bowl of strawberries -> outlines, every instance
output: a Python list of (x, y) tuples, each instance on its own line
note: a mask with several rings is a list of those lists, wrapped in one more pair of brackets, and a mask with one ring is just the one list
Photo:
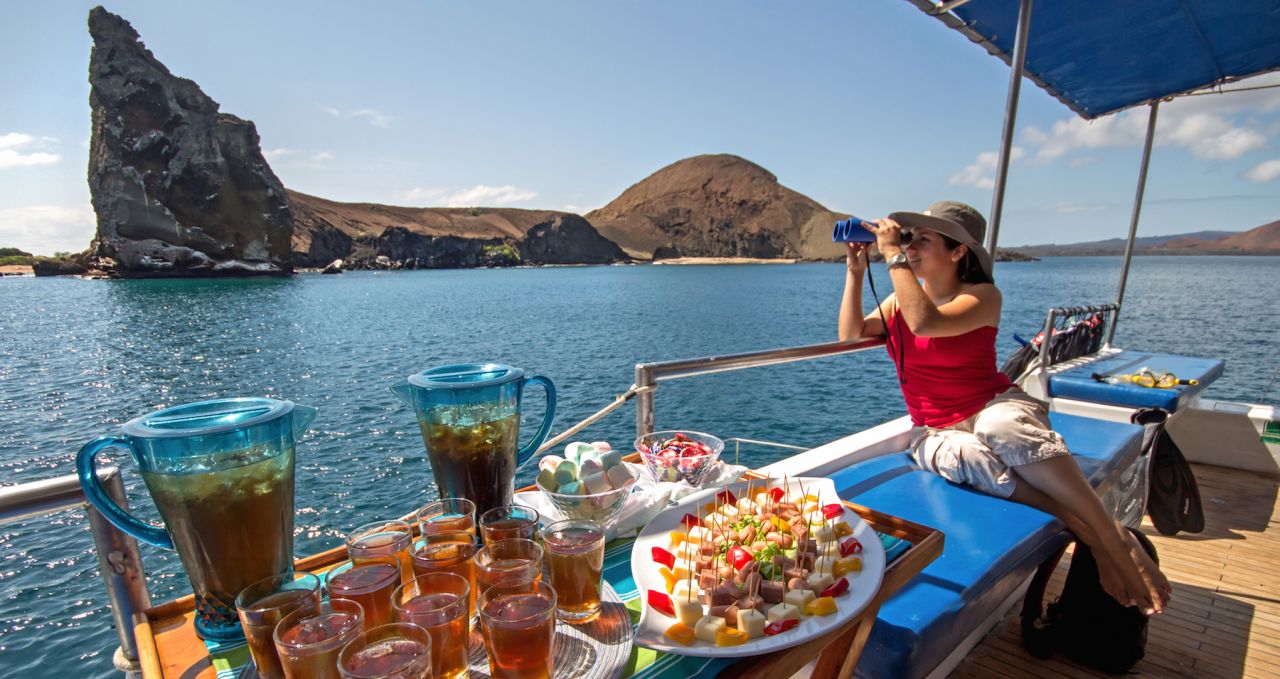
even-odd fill
[(677, 482), (684, 481), (694, 486), (699, 486), (715, 466), (724, 448), (724, 441), (710, 434), (688, 431), (672, 431), (655, 432), (638, 437), (634, 445), (651, 477), (658, 482)]

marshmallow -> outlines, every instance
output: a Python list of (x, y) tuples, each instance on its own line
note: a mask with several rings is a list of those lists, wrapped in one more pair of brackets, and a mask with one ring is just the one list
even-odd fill
[(578, 465), (571, 460), (565, 460), (558, 465), (554, 471), (554, 478), (557, 484), (562, 486), (571, 482), (577, 481)]
[(565, 449), (565, 458), (571, 461), (580, 462), (582, 453), (586, 451), (594, 451), (590, 444), (579, 442), (574, 442), (567, 445)]
[(560, 486), (557, 492), (567, 495), (584, 495), (585, 493), (581, 482), (575, 481), (571, 481)]
[(604, 441), (598, 441), (590, 443), (597, 451), (602, 452), (608, 452), (613, 450), (611, 446), (608, 442)]
[(564, 459), (555, 455), (547, 455), (540, 459), (538, 465), (540, 470), (549, 470), (554, 471), (555, 469)]
[(581, 483), (586, 489), (587, 493), (593, 494), (602, 493), (611, 490), (611, 486), (603, 473), (597, 472), (596, 473), (586, 474), (581, 477)]
[(545, 490), (552, 492), (556, 492), (559, 485), (555, 479), (555, 473), (549, 469), (541, 469), (536, 478), (536, 483)]
[(622, 463), (622, 455), (617, 451), (607, 451), (601, 453), (598, 459), (603, 468), (607, 470), (619, 465)]
[(580, 463), (578, 472), (579, 478), (583, 478), (593, 474), (604, 474), (604, 469), (597, 459), (586, 458)]
[(633, 478), (629, 469), (624, 465), (617, 465), (607, 469), (605, 473), (610, 484), (615, 488), (621, 488), (628, 484)]

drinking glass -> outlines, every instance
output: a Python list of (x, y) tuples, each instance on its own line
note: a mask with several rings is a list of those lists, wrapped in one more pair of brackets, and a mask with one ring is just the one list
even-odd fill
[(289, 679), (341, 679), (337, 668), (339, 654), (345, 645), (361, 633), (364, 617), (362, 607), (356, 602), (339, 598), (331, 598), (315, 608), (306, 608), (295, 611), (282, 619), (273, 632), (273, 638), (285, 677)]
[(267, 577), (248, 586), (238, 594), (235, 604), (258, 676), (264, 679), (281, 679), (284, 675), (272, 636), (275, 627), (286, 615), (303, 608), (317, 610), (322, 599), (319, 577), (302, 571)]
[(421, 535), (426, 536), (433, 533), (463, 531), (476, 535), (476, 506), (471, 500), (463, 498), (444, 498), (428, 504), (416, 511), (415, 516)]
[(501, 540), (515, 538), (535, 540), (539, 521), (539, 513), (532, 508), (515, 505), (505, 505), (488, 510), (479, 517), (479, 525), (483, 542), (487, 544)]
[(493, 585), (541, 581), (543, 553), (542, 547), (531, 540), (515, 538), (502, 540), (487, 544), (477, 552), (474, 558), (477, 584), (481, 592)]
[(478, 603), (492, 679), (550, 679), (554, 668), (553, 645), (555, 626), (556, 592), (551, 585), (541, 582), (523, 582), (515, 584), (494, 585), (482, 594)]
[(337, 667), (343, 679), (432, 679), (431, 636), (422, 628), (417, 625), (408, 623), (391, 623), (373, 628), (357, 636), (343, 647), (338, 657)]
[(412, 556), (413, 571), (416, 576), (442, 572), (456, 574), (466, 579), (469, 585), (468, 602), (469, 620), (474, 618), (475, 605), (477, 593), (476, 580), (476, 569), (474, 559), (477, 549), (472, 535), (464, 532), (444, 532), (430, 535), (417, 541)]
[(368, 630), (392, 622), (391, 594), (401, 584), (400, 567), (398, 558), (387, 556), (371, 556), (359, 563), (349, 560), (343, 562), (328, 573), (326, 580), (326, 587), (330, 596), (353, 600), (360, 604), (364, 613), (364, 630)]
[(402, 582), (406, 582), (413, 578), (410, 554), (413, 538), (411, 525), (405, 522), (397, 520), (390, 520), (370, 523), (357, 528), (348, 535), (346, 543), (350, 558), (358, 564), (374, 556), (390, 556), (399, 560), (401, 565)]
[(594, 619), (600, 612), (605, 541), (605, 530), (599, 523), (587, 520), (566, 520), (549, 525), (543, 532), (543, 544), (551, 582), (558, 595), (557, 616), (568, 623), (581, 623)]
[(471, 613), (470, 598), (471, 587), (467, 579), (454, 573), (438, 572), (420, 576), (401, 586), (393, 593), (392, 605), (397, 621), (415, 624), (427, 630), (432, 640), (432, 667), (435, 679), (455, 679), (468, 677), (469, 659), (468, 649)]

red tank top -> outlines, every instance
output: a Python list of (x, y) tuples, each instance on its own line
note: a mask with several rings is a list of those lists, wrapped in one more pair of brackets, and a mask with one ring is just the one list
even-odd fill
[[(886, 346), (903, 380), (901, 386), (906, 406), (914, 425), (941, 428), (960, 422), (980, 411), (989, 401), (1013, 385), (1007, 376), (997, 370), (995, 344), (998, 328), (987, 326), (956, 336), (930, 338), (914, 336), (898, 310), (888, 321)], [(899, 365), (899, 337), (902, 342), (902, 363)]]

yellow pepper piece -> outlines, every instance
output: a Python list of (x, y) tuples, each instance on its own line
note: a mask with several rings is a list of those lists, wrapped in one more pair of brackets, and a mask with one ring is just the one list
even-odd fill
[(853, 532), (851, 528), (847, 523), (841, 521), (836, 523), (832, 527), (834, 532), (837, 537), (843, 537), (852, 535)]
[(832, 577), (839, 578), (851, 572), (862, 572), (862, 562), (860, 557), (850, 557), (846, 558), (837, 559), (832, 566)]
[(693, 629), (682, 623), (675, 623), (664, 632), (664, 636), (679, 644), (689, 646), (695, 639), (695, 633)]
[(716, 636), (716, 647), (723, 647), (740, 645), (745, 643), (750, 639), (746, 632), (730, 627), (725, 627), (718, 632)]
[(673, 547), (677, 547), (686, 541), (688, 536), (684, 531), (674, 530), (670, 532), (670, 540)]
[(812, 616), (826, 616), (836, 612), (837, 606), (833, 597), (819, 597), (805, 605), (805, 614)]
[(816, 495), (806, 494), (802, 499), (806, 502), (818, 503), (819, 499)]
[(659, 567), (659, 571), (666, 583), (666, 592), (669, 594), (673, 593), (674, 587), (676, 583), (679, 579), (671, 569), (665, 566)]
[(770, 518), (774, 526), (779, 530), (783, 532), (790, 532), (791, 527), (789, 522), (775, 515)]
[(716, 513), (718, 509), (718, 505), (714, 502), (710, 502), (703, 505), (704, 512), (708, 515)]

